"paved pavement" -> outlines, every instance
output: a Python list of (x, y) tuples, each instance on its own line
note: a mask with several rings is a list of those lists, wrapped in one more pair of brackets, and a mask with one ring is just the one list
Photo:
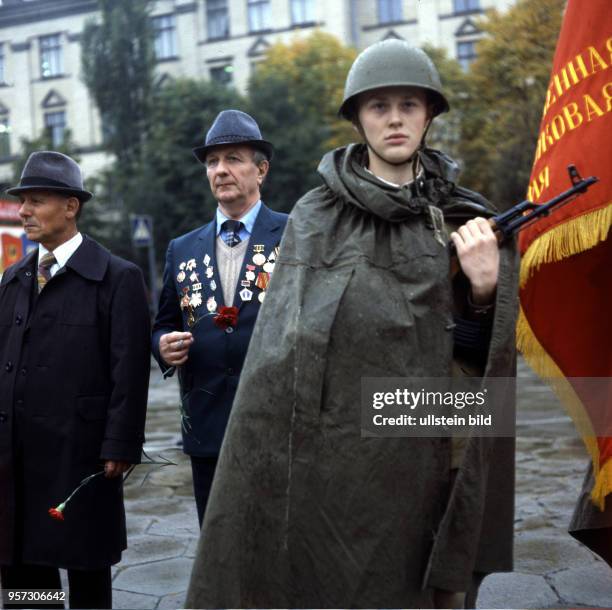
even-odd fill
[[(569, 421), (550, 392), (521, 364), (519, 374), (519, 433), (538, 429), (543, 435), (518, 437), (515, 555), (516, 572), (489, 576), (483, 583), (478, 603), (479, 608), (545, 608), (595, 606), (612, 606), (612, 570), (602, 561), (571, 538), (566, 531), (586, 466), (586, 454)], [(199, 533), (192, 491), (189, 462), (175, 444), (181, 436), (178, 412), (178, 389), (174, 380), (163, 381), (155, 369), (152, 375), (147, 432), (147, 451), (154, 456), (161, 454), (178, 464), (152, 472), (142, 487), (139, 480), (146, 467), (141, 466), (126, 484), (126, 499), (129, 547), (120, 564), (113, 569), (114, 608), (174, 609), (182, 607)]]

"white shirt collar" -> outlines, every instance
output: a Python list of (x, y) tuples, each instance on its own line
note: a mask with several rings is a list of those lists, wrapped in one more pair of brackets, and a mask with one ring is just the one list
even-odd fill
[[(53, 251), (57, 263), (52, 266), (50, 270), (51, 275), (53, 275), (66, 264), (69, 259), (81, 244), (83, 240), (83, 236), (79, 231), (77, 234), (70, 239), (59, 246)], [(39, 244), (39, 249), (38, 260), (40, 261), (45, 254), (49, 251), (41, 244)]]

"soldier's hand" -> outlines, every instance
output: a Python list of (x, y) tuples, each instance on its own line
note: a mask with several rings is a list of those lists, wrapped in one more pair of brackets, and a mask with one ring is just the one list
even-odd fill
[(160, 355), (167, 364), (171, 366), (178, 366), (184, 364), (187, 360), (190, 347), (194, 340), (191, 332), (172, 332), (164, 334), (160, 338), (159, 345)]
[(464, 273), (470, 281), (473, 302), (477, 305), (484, 305), (492, 302), (498, 279), (500, 255), (497, 239), (491, 227), (486, 219), (479, 217), (469, 221), (454, 232), (450, 236), (456, 247), (459, 263)]
[(130, 463), (121, 461), (107, 460), (104, 466), (104, 476), (107, 478), (115, 478), (123, 474), (131, 467)]

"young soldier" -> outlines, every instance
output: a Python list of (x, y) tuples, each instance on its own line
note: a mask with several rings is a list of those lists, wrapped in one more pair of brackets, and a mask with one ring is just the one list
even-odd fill
[[(513, 439), (470, 438), (460, 452), (448, 438), (361, 438), (361, 379), (368, 377), (452, 377), (458, 361), (489, 376), (513, 375), (516, 268), (512, 243), (500, 251), (486, 218), (493, 210), (481, 196), (456, 186), (457, 165), (442, 153), (424, 147), (424, 137), (433, 118), (449, 109), (434, 65), (422, 51), (395, 39), (372, 45), (355, 60), (347, 79), (341, 115), (351, 121), (366, 142), (328, 152), (318, 168), (324, 185), (303, 196), (290, 215), (273, 284), (255, 330), (221, 458), (187, 599), (189, 607), (458, 607), (474, 603), (474, 588), (483, 573), (511, 569), (513, 506)], [(446, 223), (459, 228), (451, 234), (462, 271), (452, 279)]]

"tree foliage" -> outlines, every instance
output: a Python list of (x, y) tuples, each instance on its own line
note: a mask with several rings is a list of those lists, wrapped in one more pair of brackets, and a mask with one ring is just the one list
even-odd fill
[(546, 91), (550, 77), (552, 62), (561, 24), (565, 0), (519, 0), (506, 13), (491, 11), (479, 25), (487, 35), (478, 44), (478, 57), (472, 65), (469, 75), (469, 91), (464, 108), (460, 153), (464, 166), (464, 181), (471, 187), (483, 193), (503, 209), (525, 197), (534, 154)]
[(435, 64), (440, 76), (443, 92), (449, 103), (450, 112), (441, 114), (433, 121), (431, 129), (427, 137), (427, 145), (443, 151), (454, 158), (458, 158), (460, 154), (460, 146), (462, 134), (462, 124), (466, 111), (469, 85), (467, 75), (456, 60), (449, 57), (446, 50), (428, 45), (424, 45), (423, 49)]
[(194, 147), (204, 144), (206, 132), (220, 111), (231, 108), (245, 110), (245, 101), (235, 90), (222, 87), (212, 82), (187, 79), (176, 79), (157, 91), (154, 97), (148, 137), (143, 150), (144, 161), (137, 179), (137, 188), (132, 189), (133, 195), (132, 207), (142, 213), (152, 214), (155, 221), (156, 249), (161, 260), (170, 239), (194, 229), (211, 219), (217, 206), (208, 185), (205, 168), (191, 152)]
[(354, 50), (344, 46), (334, 37), (328, 34), (317, 32), (306, 38), (293, 40), (290, 44), (278, 43), (269, 48), (265, 60), (260, 63), (249, 83), (249, 110), (259, 123), (264, 137), (272, 142), (276, 150), (270, 175), (264, 188), (264, 197), (269, 193), (268, 203), (275, 209), (289, 211), (300, 196), (321, 183), (315, 171), (322, 155), (330, 149), (353, 141), (356, 135), (349, 123), (338, 118), (337, 111), (341, 103), (345, 78), (356, 54)]
[(153, 47), (153, 35), (148, 0), (99, 0), (101, 23), (91, 20), (85, 26), (82, 38), (82, 77), (96, 103), (101, 115), (106, 145), (115, 156), (125, 173), (129, 173), (139, 161), (143, 145), (146, 138), (154, 78), (155, 61)]

